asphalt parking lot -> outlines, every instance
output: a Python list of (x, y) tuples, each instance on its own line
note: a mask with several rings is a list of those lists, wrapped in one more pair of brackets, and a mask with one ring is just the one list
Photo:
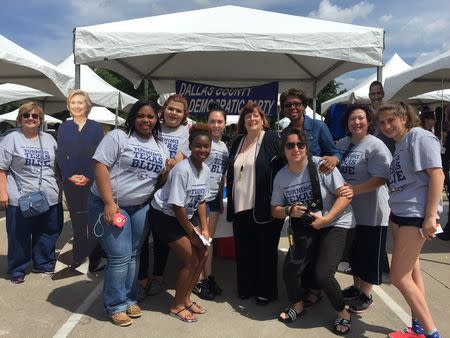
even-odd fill
[[(177, 262), (170, 258), (167, 272), (168, 290), (159, 295), (146, 298), (141, 304), (143, 316), (127, 328), (120, 328), (110, 323), (104, 313), (101, 294), (102, 288), (102, 273), (92, 274), (69, 273), (63, 279), (53, 280), (46, 276), (30, 273), (23, 284), (15, 285), (9, 282), (6, 261), (7, 247), (4, 214), (0, 215), (0, 336), (11, 337), (176, 337), (335, 337), (330, 327), (336, 316), (326, 298), (307, 311), (306, 315), (290, 325), (283, 325), (275, 319), (281, 310), (287, 303), (284, 288), (280, 275), (279, 288), (280, 292), (279, 299), (264, 307), (257, 306), (253, 300), (240, 300), (236, 295), (234, 262), (230, 259), (216, 258), (214, 267), (216, 278), (224, 290), (224, 294), (213, 301), (196, 300), (208, 309), (208, 312), (200, 317), (197, 323), (187, 324), (168, 316), (168, 308), (173, 296), (177, 267)], [(426, 244), (421, 257), (421, 264), (429, 303), (436, 322), (444, 337), (450, 336), (450, 326), (448, 306), (450, 302), (450, 242), (443, 242), (436, 239)], [(352, 331), (347, 337), (384, 337), (390, 332), (404, 327), (409, 320), (407, 306), (398, 291), (391, 284), (385, 284), (374, 289), (375, 304), (371, 310), (363, 315), (353, 315)], [(66, 221), (63, 233), (58, 243), (58, 250), (70, 237), (70, 221), (66, 213)], [(343, 288), (351, 284), (351, 277), (338, 272), (338, 279)], [(287, 241), (283, 236), (280, 242), (280, 267), (284, 258)]]

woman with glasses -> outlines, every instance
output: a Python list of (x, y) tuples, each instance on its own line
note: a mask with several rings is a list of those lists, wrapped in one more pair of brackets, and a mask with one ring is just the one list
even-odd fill
[(248, 101), (241, 111), (238, 123), (238, 131), (241, 135), (235, 139), (230, 150), (227, 180), (227, 220), (233, 222), (233, 229), (236, 251), (237, 282), (238, 294), (241, 299), (256, 298), (257, 305), (265, 305), (278, 297), (277, 280), (278, 244), (283, 221), (272, 218), (270, 211), (270, 200), (273, 178), (280, 166), (276, 166), (273, 162), (279, 154), (279, 138), (269, 130), (269, 125), (261, 108), (256, 102)]
[[(63, 226), (63, 214), (58, 176), (56, 172), (55, 155), (57, 147), (56, 142), (50, 134), (39, 131), (40, 126), (44, 123), (44, 114), (41, 108), (33, 101), (20, 106), (17, 121), (21, 127), (5, 136), (0, 144), (0, 205), (6, 209), (6, 225), (8, 241), (8, 271), (11, 282), (16, 284), (24, 282), (30, 259), (33, 263), (32, 271), (36, 273), (53, 274), (56, 261), (55, 246)], [(19, 208), (18, 199), (24, 194), (37, 191), (38, 188), (45, 193), (50, 209), (39, 215), (25, 218)]]
[(283, 154), (287, 164), (275, 176), (271, 201), (273, 218), (283, 220), (289, 216), (292, 234), (290, 246), (284, 263), (283, 276), (291, 305), (283, 310), (278, 319), (284, 323), (292, 322), (302, 315), (304, 310), (302, 276), (305, 272), (305, 268), (314, 260), (313, 271), (318, 285), (328, 297), (331, 304), (337, 313), (337, 317), (334, 323), (334, 331), (339, 334), (348, 334), (351, 328), (350, 314), (345, 308), (340, 286), (334, 276), (346, 243), (347, 232), (355, 223), (350, 204), (351, 200), (341, 195), (340, 190), (345, 184), (344, 179), (337, 169), (329, 173), (320, 173), (319, 168), (321, 164), (320, 158), (312, 156), (309, 151), (305, 135), (297, 129), (292, 128), (283, 134), (281, 145)]

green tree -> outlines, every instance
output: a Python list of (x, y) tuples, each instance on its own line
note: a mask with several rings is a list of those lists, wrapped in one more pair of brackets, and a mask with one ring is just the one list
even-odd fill
[[(335, 80), (332, 80), (318, 93), (317, 98), (317, 113), (321, 114), (321, 103), (322, 103), (331, 99), (346, 92), (348, 90), (344, 89), (341, 89), (342, 83)], [(311, 108), (312, 106), (312, 100), (310, 100), (309, 104)]]
[[(144, 99), (144, 82), (143, 80), (140, 85), (136, 90), (133, 86), (132, 83), (125, 78), (119, 74), (107, 69), (99, 68), (94, 70), (101, 78), (116, 88), (136, 98), (140, 99)], [(153, 86), (150, 80), (149, 82), (148, 89), (148, 99), (156, 101), (159, 96)]]

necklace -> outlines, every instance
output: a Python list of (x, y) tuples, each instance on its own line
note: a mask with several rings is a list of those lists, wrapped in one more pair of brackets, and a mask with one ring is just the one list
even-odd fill
[[(244, 174), (244, 165), (247, 164), (248, 150), (250, 150), (253, 145), (259, 140), (260, 133), (258, 133), (258, 135), (248, 144), (244, 147), (244, 144), (247, 139), (247, 134), (244, 138), (240, 146), (238, 153), (238, 155), (241, 154), (242, 162), (239, 171), (239, 175), (238, 179), (239, 181), (243, 178)], [(255, 159), (256, 157), (257, 148), (255, 145)]]

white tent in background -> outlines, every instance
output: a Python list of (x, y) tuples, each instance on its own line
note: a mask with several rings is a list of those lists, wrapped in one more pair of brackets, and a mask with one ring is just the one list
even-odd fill
[(408, 102), (415, 105), (428, 104), (438, 104), (442, 102), (450, 102), (450, 89), (444, 89), (419, 95), (408, 99)]
[[(104, 124), (115, 125), (116, 117), (116, 115), (106, 108), (104, 107), (99, 107), (95, 106), (94, 108), (93, 106), (90, 113), (87, 118)], [(122, 118), (118, 116), (118, 124), (121, 125), (126, 121)]]
[(428, 92), (450, 88), (450, 50), (441, 55), (419, 65), (414, 66), (409, 69), (391, 77), (387, 78), (384, 87), (386, 100), (403, 100)]
[(130, 80), (136, 88), (144, 78), (152, 81), (158, 93), (175, 92), (175, 80), (179, 79), (229, 87), (258, 85), (272, 81), (279, 81), (281, 91), (291, 87), (303, 87), (312, 97), (331, 80), (348, 71), (373, 66), (381, 66), (384, 43), (384, 29), (359, 26), (233, 6), (218, 7), (170, 14), (85, 27), (76, 27), (74, 34), (74, 51), (76, 63), (93, 65), (113, 70)]
[(71, 80), (71, 76), (65, 73), (55, 66), (51, 64), (0, 35), (0, 83), (12, 83), (27, 86), (51, 94), (51, 95), (64, 97), (65, 92), (64, 89)]
[(50, 94), (25, 86), (8, 83), (4, 84), (0, 84), (0, 105), (11, 102), (26, 99), (34, 100), (35, 99), (39, 100), (40, 98), (51, 96)]
[[(81, 77), (80, 88), (88, 93), (92, 101), (96, 105), (115, 109), (117, 108), (127, 110), (137, 101), (137, 99), (123, 92), (106, 82), (91, 69), (87, 66), (80, 66)], [(57, 66), (66, 73), (71, 74), (72, 78), (65, 91), (67, 91), (75, 87), (74, 78), (75, 80), (75, 69), (73, 57), (73, 53)], [(120, 106), (119, 103), (119, 96), (120, 98)]]
[[(321, 112), (324, 112), (333, 104), (341, 103), (346, 104), (350, 104), (356, 102), (367, 103), (371, 103), (368, 95), (369, 91), (369, 85), (378, 78), (376, 73), (361, 82), (360, 84), (344, 93), (329, 100), (322, 103), (321, 106)], [(399, 73), (410, 68), (411, 68), (398, 54), (394, 54), (386, 63), (382, 70), (382, 79), (384, 80), (388, 77)]]
[[(3, 121), (11, 123), (12, 122), (15, 126), (17, 116), (19, 112), (19, 109), (17, 109), (13, 111), (8, 113), (2, 114), (0, 116), (0, 122), (4, 122)], [(62, 123), (62, 121), (49, 115), (44, 115), (44, 117), (45, 123), (49, 124)]]

